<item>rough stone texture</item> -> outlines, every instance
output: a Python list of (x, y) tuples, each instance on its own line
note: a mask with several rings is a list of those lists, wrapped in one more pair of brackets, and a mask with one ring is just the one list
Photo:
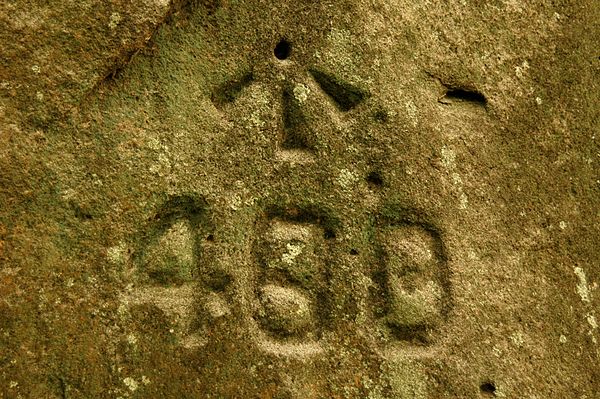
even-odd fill
[(0, 398), (482, 398), (600, 398), (599, 264), (600, 206), (599, 141), (600, 7), (593, 1), (452, 0), (447, 2), (376, 0), (309, 2), (279, 1), (114, 1), (54, 2), (7, 0), (0, 5)]

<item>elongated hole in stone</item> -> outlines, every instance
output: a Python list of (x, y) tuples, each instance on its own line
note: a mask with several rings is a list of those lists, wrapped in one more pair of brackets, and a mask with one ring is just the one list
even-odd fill
[(449, 88), (446, 93), (440, 101), (440, 102), (445, 103), (461, 102), (466, 103), (470, 103), (481, 106), (486, 106), (487, 100), (481, 92), (474, 90), (459, 88)]
[(290, 56), (291, 52), (291, 45), (287, 40), (283, 39), (275, 46), (274, 50), (274, 54), (276, 58), (280, 60), (284, 60), (288, 58)]
[(480, 391), (483, 397), (495, 397), (496, 389), (496, 385), (492, 382), (484, 382), (486, 383), (482, 383), (480, 387)]

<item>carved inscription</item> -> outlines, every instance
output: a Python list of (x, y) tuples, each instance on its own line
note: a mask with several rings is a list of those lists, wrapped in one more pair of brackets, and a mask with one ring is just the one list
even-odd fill
[(313, 353), (321, 350), (318, 343), (322, 332), (324, 315), (327, 302), (325, 296), (327, 269), (327, 261), (330, 232), (319, 223), (318, 218), (310, 214), (297, 214), (294, 216), (270, 218), (264, 226), (254, 249), (259, 276), (256, 297), (258, 305), (255, 317), (260, 338), (259, 344), (266, 350), (287, 353), (291, 355), (304, 355)]
[[(171, 199), (162, 206), (141, 234), (141, 242), (134, 255), (136, 284), (127, 297), (130, 304), (150, 303), (178, 322), (183, 345), (191, 348), (205, 345), (211, 322), (229, 315), (240, 320), (240, 326), (263, 352), (279, 356), (302, 357), (325, 353), (327, 349), (327, 336), (335, 333), (334, 326), (346, 308), (356, 315), (343, 314), (349, 324), (354, 316), (365, 325), (355, 324), (356, 328), (384, 343), (424, 346), (433, 344), (436, 334), (448, 316), (451, 300), (447, 260), (441, 236), (433, 226), (414, 221), (410, 218), (363, 225), (361, 234), (370, 238), (365, 248), (351, 249), (350, 254), (365, 262), (361, 267), (374, 281), (369, 304), (352, 305), (354, 299), (342, 298), (337, 313), (332, 310), (332, 298), (354, 295), (352, 290), (334, 285), (352, 285), (353, 281), (344, 281), (336, 269), (336, 284), (332, 283), (332, 268), (344, 265), (331, 254), (339, 253), (337, 236), (349, 238), (350, 232), (333, 229), (331, 221), (321, 212), (293, 208), (260, 214), (253, 230), (247, 233), (253, 237), (251, 247), (250, 271), (239, 271), (241, 281), (254, 286), (247, 292), (232, 283), (235, 276), (219, 268), (220, 258), (228, 249), (216, 247), (207, 212), (208, 206), (203, 200), (183, 195)], [(284, 70), (275, 87), (281, 114), (273, 139), (277, 160), (314, 160), (327, 139), (339, 136), (344, 114), (350, 113), (368, 98), (369, 93), (321, 70), (308, 68)], [(261, 88), (263, 76), (250, 71), (227, 81), (213, 91), (212, 101), (219, 110), (227, 113), (246, 92)], [(375, 169), (366, 176), (366, 184), (372, 192), (382, 196), (383, 172)], [(288, 43), (281, 42), (273, 52), (280, 62), (289, 62), (292, 53)], [(479, 97), (450, 89), (445, 97), (463, 101), (481, 102)], [(383, 124), (389, 118), (384, 111), (378, 111), (377, 118)], [(373, 317), (359, 318), (358, 313), (369, 314)]]
[[(133, 257), (133, 265), (134, 285), (124, 298), (124, 302), (131, 306), (146, 304), (151, 304), (177, 324), (177, 332), (183, 345), (187, 347), (195, 347), (205, 344), (202, 329), (201, 316), (219, 318), (229, 313), (229, 305), (220, 294), (230, 282), (230, 277), (214, 267), (210, 228), (206, 218), (206, 203), (188, 196), (179, 196), (171, 199), (162, 206), (140, 234), (140, 244)], [(200, 293), (203, 298), (197, 298)]]
[(377, 237), (379, 260), (377, 280), (380, 286), (380, 295), (378, 316), (393, 339), (418, 343), (426, 343), (445, 318), (449, 300), (448, 279), (442, 243), (436, 232), (419, 224), (403, 223), (402, 224), (381, 226), (378, 230)]
[[(332, 289), (328, 279), (330, 266), (336, 262), (331, 258), (336, 234), (322, 217), (312, 213), (296, 210), (271, 215), (257, 224), (255, 241), (252, 250), (256, 278), (251, 300), (253, 302), (250, 328), (261, 350), (279, 355), (306, 356), (322, 352), (321, 338), (328, 328), (331, 316), (328, 292)], [(134, 256), (137, 283), (125, 299), (130, 305), (150, 303), (175, 320), (179, 327), (183, 345), (193, 347), (205, 344), (203, 336), (207, 322), (231, 314), (233, 296), (225, 294), (233, 277), (218, 268), (218, 252), (213, 243), (204, 209), (186, 197), (179, 197), (168, 202), (157, 214), (142, 235), (142, 244)], [(427, 225), (403, 221), (376, 225), (373, 241), (374, 264), (366, 266), (374, 271), (373, 278), (377, 285), (372, 296), (374, 320), (387, 342), (400, 342), (412, 345), (427, 345), (432, 343), (437, 331), (446, 318), (450, 304), (449, 278), (443, 244), (439, 234)]]

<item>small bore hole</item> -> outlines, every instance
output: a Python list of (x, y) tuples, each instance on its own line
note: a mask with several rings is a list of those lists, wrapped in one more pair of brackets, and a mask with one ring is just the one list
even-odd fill
[(291, 46), (289, 42), (288, 42), (284, 39), (283, 39), (275, 46), (274, 50), (274, 54), (276, 58), (280, 60), (284, 60), (288, 58), (290, 56), (291, 52)]
[(379, 187), (383, 185), (383, 180), (381, 174), (378, 172), (374, 171), (374, 172), (369, 173), (366, 180), (369, 184), (370, 185)]
[(373, 116), (376, 121), (380, 123), (387, 123), (389, 120), (389, 116), (388, 112), (382, 109), (380, 109), (376, 111)]
[(213, 242), (215, 238), (213, 234), (210, 234), (206, 237), (206, 241), (211, 242)]
[(210, 289), (217, 292), (224, 292), (228, 286), (232, 283), (232, 278), (227, 274), (223, 271), (218, 270), (214, 270), (207, 273), (205, 277), (205, 282)]
[(350, 251), (350, 255), (351, 255), (355, 256), (359, 254), (358, 250), (354, 249), (351, 249)]
[(494, 383), (490, 382), (481, 383), (480, 390), (483, 397), (495, 397), (496, 389), (496, 387)]

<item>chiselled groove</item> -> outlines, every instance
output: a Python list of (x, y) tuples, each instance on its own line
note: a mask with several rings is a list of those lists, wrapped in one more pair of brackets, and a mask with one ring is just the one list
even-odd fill
[(244, 88), (250, 85), (254, 80), (253, 72), (248, 72), (240, 77), (226, 82), (217, 88), (213, 93), (211, 100), (219, 109), (230, 103), (234, 102), (238, 97)]
[(334, 239), (336, 236), (336, 232), (340, 227), (340, 221), (329, 211), (317, 206), (311, 205), (306, 205), (299, 207), (293, 205), (289, 206), (268, 207), (266, 210), (266, 216), (271, 219), (283, 219), (298, 223), (307, 223), (316, 224), (324, 228), (324, 237), (327, 239)]
[(153, 218), (153, 222), (163, 227), (174, 219), (185, 217), (189, 218), (194, 224), (200, 223), (201, 219), (204, 215), (207, 205), (205, 200), (200, 198), (195, 198), (191, 196), (184, 195), (182, 196), (173, 196), (163, 204)]
[(443, 104), (464, 103), (468, 103), (479, 106), (485, 107), (487, 103), (485, 96), (480, 92), (476, 90), (472, 89), (457, 87), (448, 87), (446, 93), (438, 101)]
[(345, 82), (333, 76), (315, 69), (311, 69), (310, 72), (323, 91), (329, 96), (340, 110), (344, 112), (348, 112), (357, 106), (368, 97), (368, 93), (363, 90)]
[(221, 6), (221, 0), (172, 0), (170, 9), (168, 22), (177, 19), (188, 19), (196, 12), (200, 9), (208, 16), (212, 16)]
[(292, 91), (289, 87), (283, 89), (282, 98), (282, 108), (283, 136), (281, 142), (282, 149), (287, 150), (291, 150), (295, 149), (302, 150), (310, 150), (312, 146), (309, 139), (310, 133), (309, 127), (304, 116), (301, 111), (298, 102), (295, 98)]

